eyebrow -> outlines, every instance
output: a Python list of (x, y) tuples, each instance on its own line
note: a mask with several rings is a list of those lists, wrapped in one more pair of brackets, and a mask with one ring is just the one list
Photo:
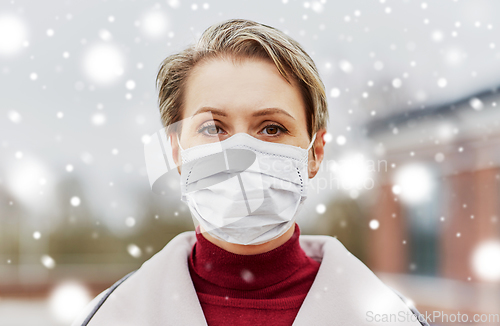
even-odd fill
[(220, 109), (209, 107), (205, 107), (205, 106), (200, 108), (192, 114), (191, 118), (193, 118), (195, 115), (206, 112), (211, 112), (212, 115), (217, 115), (226, 117), (228, 115), (222, 110), (218, 110)]
[[(280, 108), (266, 108), (261, 110), (260, 110), (252, 114), (252, 117), (255, 117), (276, 114), (283, 114), (295, 120), (295, 118), (286, 111)], [(227, 117), (227, 115), (225, 111), (216, 108), (204, 106), (197, 110), (191, 117), (191, 118), (198, 114), (206, 112), (211, 112), (213, 116), (214, 115), (217, 115)]]
[(252, 114), (253, 117), (268, 115), (273, 114), (283, 114), (295, 120), (295, 118), (286, 111), (282, 109), (278, 108), (267, 108), (258, 111)]

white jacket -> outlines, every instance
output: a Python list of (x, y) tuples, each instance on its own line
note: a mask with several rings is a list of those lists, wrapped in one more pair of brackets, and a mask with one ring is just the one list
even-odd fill
[[(188, 264), (188, 257), (196, 240), (195, 231), (187, 231), (176, 236), (160, 251), (143, 264), (139, 269), (127, 275), (93, 299), (71, 326), (171, 326), (188, 326), (207, 325), (205, 318), (189, 273)], [(378, 279), (373, 272), (354, 256), (334, 237), (318, 235), (300, 235), (299, 240), (301, 247), (307, 255), (321, 263), (316, 277), (296, 317), (292, 326), (330, 325), (334, 326), (387, 325), (404, 325), (415, 326), (428, 325), (424, 322), (419, 322), (416, 316), (421, 316), (415, 308), (406, 304), (403, 297), (397, 294)]]

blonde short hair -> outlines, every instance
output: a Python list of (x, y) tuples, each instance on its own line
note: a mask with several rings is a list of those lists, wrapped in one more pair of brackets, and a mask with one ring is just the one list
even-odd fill
[(272, 27), (254, 21), (242, 19), (231, 19), (213, 25), (205, 30), (197, 43), (178, 53), (169, 56), (162, 61), (156, 79), (156, 84), (160, 94), (158, 100), (162, 123), (165, 128), (182, 119), (183, 93), (188, 75), (195, 65), (202, 61), (213, 58), (229, 57), (235, 60), (243, 58), (256, 58), (271, 59), (282, 76), (290, 83), (290, 76), (295, 80), (300, 88), (306, 108), (307, 126), (309, 136), (320, 129), (325, 128), (328, 120), (328, 113), (325, 89), (313, 60), (309, 56), (297, 42), (282, 32)]

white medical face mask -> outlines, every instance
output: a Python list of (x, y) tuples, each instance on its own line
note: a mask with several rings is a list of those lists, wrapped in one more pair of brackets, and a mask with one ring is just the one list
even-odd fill
[(183, 149), (179, 144), (182, 161), (181, 180), (181, 200), (187, 203), (193, 216), (210, 235), (231, 243), (249, 245), (265, 243), (282, 235), (293, 225), (297, 214), (307, 196), (308, 172), (308, 152), (315, 140), (316, 133), (307, 149), (285, 144), (274, 143), (260, 140), (246, 133), (238, 133), (220, 142), (205, 144)]

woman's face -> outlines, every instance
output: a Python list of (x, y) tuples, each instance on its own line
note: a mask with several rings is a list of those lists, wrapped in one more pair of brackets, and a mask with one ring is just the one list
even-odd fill
[[(187, 81), (185, 90), (182, 129), (179, 139), (183, 149), (198, 145), (226, 139), (237, 133), (244, 132), (260, 140), (287, 144), (305, 148), (309, 145), (310, 141), (307, 131), (307, 123), (305, 106), (299, 88), (295, 83), (291, 85), (282, 77), (273, 63), (269, 61), (260, 59), (246, 59), (236, 65), (231, 60), (213, 59), (195, 66)], [(322, 159), (323, 153), (323, 144), (322, 137), (324, 130), (317, 134), (317, 145), (321, 147), (315, 159)], [(176, 142), (172, 142), (175, 157), (179, 158), (179, 151)], [(311, 150), (308, 157), (312, 160)]]

